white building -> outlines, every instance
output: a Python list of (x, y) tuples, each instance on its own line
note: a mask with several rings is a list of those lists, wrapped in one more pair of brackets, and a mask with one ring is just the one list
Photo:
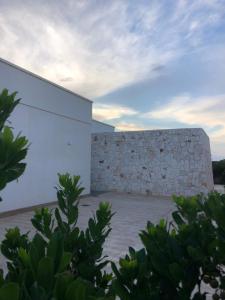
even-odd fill
[[(0, 58), (0, 90), (7, 88), (10, 93), (18, 90), (18, 97), (22, 99), (20, 103), (13, 113), (10, 120), (15, 133), (21, 132), (29, 139), (30, 145), (27, 158), (26, 157), (27, 167), (24, 174), (19, 178), (19, 182), (15, 182), (9, 183), (5, 190), (1, 192), (3, 200), (0, 205), (0, 212), (18, 209), (55, 201), (56, 199), (56, 193), (54, 187), (57, 183), (57, 173), (69, 172), (71, 174), (76, 174), (81, 176), (82, 185), (85, 187), (85, 195), (90, 192), (91, 141), (92, 123), (92, 102), (87, 99), (49, 81), (4, 60)], [(95, 127), (94, 132), (112, 130), (112, 127), (94, 121)]]

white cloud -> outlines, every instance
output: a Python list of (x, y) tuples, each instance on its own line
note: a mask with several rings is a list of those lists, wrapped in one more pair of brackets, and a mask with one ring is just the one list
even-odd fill
[(164, 119), (173, 120), (191, 125), (199, 124), (205, 127), (213, 127), (221, 125), (225, 127), (225, 95), (221, 95), (209, 97), (199, 97), (193, 98), (187, 95), (183, 95), (174, 98), (174, 99), (163, 107), (149, 112), (142, 116), (157, 119)]
[(148, 128), (142, 125), (134, 124), (136, 123), (122, 122), (117, 122), (119, 123), (115, 123), (116, 130), (121, 131), (135, 131), (146, 130), (150, 130), (150, 128)]
[(178, 122), (191, 126), (200, 127), (204, 128), (209, 135), (212, 143), (212, 152), (222, 157), (225, 157), (225, 93), (224, 95), (220, 95), (208, 97), (199, 97), (193, 98), (187, 95), (183, 95), (176, 97), (170, 102), (162, 107), (160, 107), (147, 113), (142, 115), (143, 119), (144, 118), (167, 120)]
[(93, 108), (93, 115), (94, 119), (101, 121), (103, 121), (121, 118), (121, 117), (130, 116), (136, 115), (138, 112), (128, 107), (117, 105), (98, 104), (95, 104)]
[[(117, 4), (103, 5), (98, 9), (94, 8), (90, 10), (89, 5), (82, 9), (77, 7), (76, 2), (71, 5), (72, 20), (69, 22), (65, 15), (50, 6), (46, 10), (45, 14), (42, 14), (43, 7), (29, 6), (22, 6), (20, 2), (19, 7), (14, 6), (1, 10), (0, 15), (0, 28), (1, 35), (0, 54), (3, 58), (8, 59), (52, 80), (65, 85), (70, 88), (90, 97), (97, 96), (134, 81), (138, 78), (141, 79), (149, 70), (153, 64), (157, 63), (162, 64), (166, 62), (166, 54), (158, 57), (155, 48), (149, 49), (149, 54), (143, 53), (146, 59), (140, 58), (141, 51), (141, 42), (142, 38), (135, 34), (130, 32), (130, 22), (126, 13), (127, 6), (121, 2)], [(64, 78), (73, 79), (65, 84)], [(86, 8), (87, 12), (83, 12)]]
[[(157, 76), (159, 72), (155, 71), (157, 66), (165, 65), (172, 60), (176, 58), (184, 52), (183, 40), (185, 36), (188, 43), (193, 45), (200, 43), (203, 29), (220, 21), (223, 11), (216, 1), (178, 1), (176, 8), (167, 14), (167, 7), (162, 5), (159, 1), (152, 1), (144, 5), (138, 2), (134, 5), (129, 1), (122, 1), (118, 0), (105, 2), (81, 1), (57, 1), (51, 2), (41, 1), (2, 1), (0, 13), (0, 56), (88, 97), (95, 97), (140, 80)], [(196, 17), (201, 25), (195, 26)]]

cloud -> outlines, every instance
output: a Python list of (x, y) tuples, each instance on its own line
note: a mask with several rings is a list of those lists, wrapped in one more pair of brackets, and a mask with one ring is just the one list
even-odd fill
[(134, 123), (122, 122), (117, 122), (119, 123), (115, 123), (116, 130), (121, 131), (133, 131), (148, 130), (146, 129), (150, 130), (150, 129), (142, 125), (139, 125)]
[(0, 56), (26, 68), (87, 97), (96, 97), (146, 78), (155, 78), (163, 72), (166, 65), (184, 54), (188, 49), (200, 44), (204, 39), (204, 33), (218, 24), (221, 20), (224, 11), (218, 1), (175, 1), (168, 11), (168, 1), (135, 2), (115, 0), (106, 2), (80, 1), (33, 1), (9, 1), (1, 0), (0, 23)]
[(162, 120), (168, 120), (182, 123), (187, 125), (187, 127), (192, 126), (199, 127), (203, 127), (209, 135), (211, 140), (212, 144), (213, 153), (216, 153), (222, 157), (225, 156), (225, 99), (225, 94), (208, 97), (192, 97), (188, 95), (184, 95), (178, 96), (173, 99), (167, 104), (154, 110), (148, 112), (142, 115), (143, 118)]
[(116, 119), (127, 116), (133, 116), (137, 114), (138, 112), (130, 108), (125, 106), (102, 104), (95, 104), (93, 108), (93, 115), (94, 119), (96, 119), (100, 121), (105, 121), (109, 120)]
[(158, 109), (154, 110), (142, 115), (145, 117), (156, 119), (164, 119), (173, 120), (191, 125), (199, 124), (205, 127), (209, 127), (209, 128), (221, 125), (225, 126), (225, 95), (220, 95), (209, 97), (199, 97), (193, 98), (188, 95), (182, 95), (176, 97), (170, 102), (163, 106)]

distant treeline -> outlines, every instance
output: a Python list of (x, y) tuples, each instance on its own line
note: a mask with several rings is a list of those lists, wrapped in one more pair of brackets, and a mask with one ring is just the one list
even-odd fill
[(213, 170), (214, 183), (217, 184), (224, 184), (225, 186), (225, 159), (218, 161), (214, 161), (212, 162)]

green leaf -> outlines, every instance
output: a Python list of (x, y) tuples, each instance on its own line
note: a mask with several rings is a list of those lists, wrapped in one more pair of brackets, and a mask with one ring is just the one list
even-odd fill
[(119, 299), (126, 300), (132, 300), (132, 299), (129, 294), (128, 290), (117, 280), (114, 280), (112, 284), (113, 288), (114, 292), (115, 290), (116, 295), (117, 295), (121, 298)]
[(4, 285), (0, 288), (0, 300), (19, 300), (19, 288), (18, 284), (14, 283), (8, 283)]
[(87, 296), (88, 292), (87, 293), (87, 288), (84, 283), (81, 279), (76, 279), (78, 280), (73, 281), (69, 286), (66, 292), (65, 300), (87, 300)]
[(54, 261), (54, 269), (55, 273), (60, 267), (63, 253), (63, 235), (59, 232), (55, 232), (52, 236), (50, 240), (49, 244), (47, 248), (47, 256), (52, 257)]
[(78, 210), (77, 206), (71, 206), (69, 207), (68, 208), (68, 222), (69, 224), (73, 224), (77, 221), (78, 215)]
[(30, 253), (29, 251), (30, 256), (31, 268), (33, 273), (36, 278), (37, 275), (37, 270), (39, 262), (45, 255), (45, 251), (46, 243), (44, 239), (38, 234), (36, 234), (33, 239), (30, 248)]
[(173, 218), (177, 225), (180, 226), (184, 224), (185, 223), (181, 216), (180, 217), (180, 213), (177, 211), (176, 211), (172, 213)]
[(0, 94), (0, 190), (4, 189), (8, 183), (20, 177), (23, 173), (25, 169), (26, 165), (22, 160), (26, 157), (27, 152), (28, 148), (28, 142), (26, 138), (18, 135), (15, 139), (11, 128), (4, 125), (7, 119), (17, 104), (19, 103), (20, 99), (15, 100), (16, 92), (10, 95), (7, 90), (3, 90)]
[(69, 274), (61, 274), (57, 276), (56, 282), (54, 290), (54, 295), (57, 300), (65, 300), (65, 297), (66, 291), (68, 287), (73, 280), (73, 276)]
[(71, 261), (72, 257), (72, 253), (68, 252), (64, 252), (62, 256), (61, 263), (59, 268), (59, 272), (62, 272), (66, 270), (66, 269), (69, 265)]
[(38, 265), (37, 276), (37, 280), (38, 284), (44, 288), (46, 290), (51, 290), (53, 284), (54, 278), (54, 262), (53, 258), (49, 257), (45, 257), (41, 259)]
[[(30, 295), (27, 296), (29, 300), (49, 300), (49, 298), (46, 293), (45, 289), (42, 287), (37, 285), (36, 282), (31, 286), (30, 291)], [(23, 300), (22, 298), (21, 300)]]
[(173, 263), (169, 265), (169, 270), (171, 274), (171, 276), (174, 280), (179, 282), (179, 279), (180, 281), (183, 277), (183, 272), (181, 266), (176, 262)]
[(18, 255), (22, 262), (25, 267), (30, 267), (30, 257), (25, 249), (21, 248), (19, 248), (18, 253)]

